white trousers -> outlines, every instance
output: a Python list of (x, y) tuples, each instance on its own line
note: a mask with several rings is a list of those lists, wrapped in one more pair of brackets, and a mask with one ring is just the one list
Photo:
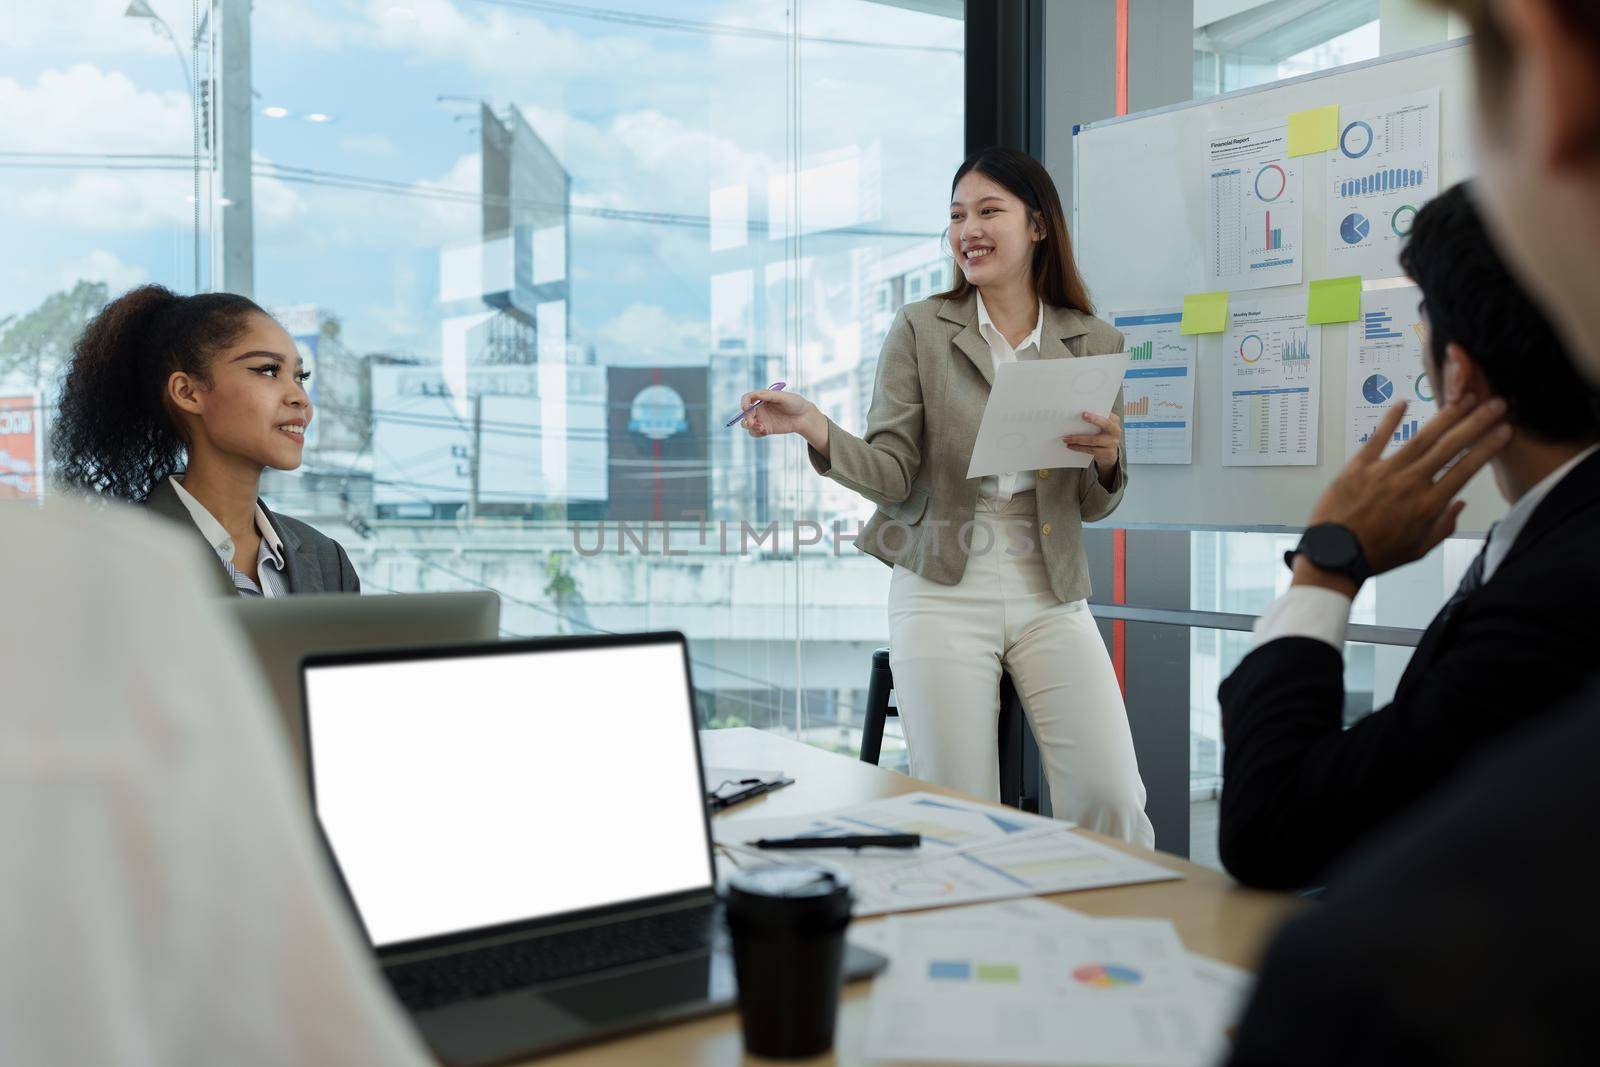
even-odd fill
[(961, 540), (972, 548), (962, 580), (955, 587), (936, 583), (896, 565), (889, 595), (891, 665), (896, 700), (906, 736), (912, 775), (982, 798), (999, 800), (997, 719), (1002, 671), (1010, 674), (1041, 752), (1056, 816), (1148, 848), (1155, 843), (1124, 704), (1111, 661), (1086, 602), (1062, 604), (1052, 592), (1039, 544), (1034, 493), (1025, 491), (998, 508), (981, 498), (970, 534)]

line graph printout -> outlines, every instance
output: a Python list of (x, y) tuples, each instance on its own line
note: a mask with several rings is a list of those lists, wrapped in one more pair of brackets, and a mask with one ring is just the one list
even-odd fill
[(1388, 455), (1415, 436), (1436, 412), (1434, 387), (1422, 361), (1424, 331), (1419, 308), (1420, 289), (1409, 286), (1363, 292), (1360, 319), (1350, 325), (1345, 391), (1345, 445), (1347, 455), (1353, 454), (1370, 440), (1376, 426), (1396, 401), (1407, 400), (1409, 409), (1384, 450)]
[(1229, 133), (1214, 133), (1208, 137), (1205, 170), (1209, 215), (1209, 240), (1206, 265), (1210, 289), (1238, 291), (1301, 283), (1303, 265), (1303, 187), (1299, 161), (1287, 155), (1288, 126), (1284, 124)]
[(1339, 144), (1328, 154), (1327, 247), (1327, 272), (1329, 276), (1359, 275), (1370, 279), (1402, 276), (1397, 257), (1420, 207), (1437, 195), (1440, 141), (1440, 90), (1435, 88), (1374, 103), (1341, 108)]
[(1305, 296), (1233, 301), (1230, 311), (1230, 327), (1223, 340), (1223, 394), (1227, 423), (1223, 436), (1223, 466), (1274, 466), (1315, 465), (1318, 461), (1321, 368), (1320, 353), (1321, 329), (1307, 325)]
[(1180, 334), (1181, 307), (1111, 313), (1110, 320), (1124, 335), (1130, 362), (1123, 383), (1125, 440), (1130, 464), (1188, 464), (1192, 462), (1194, 390), (1198, 336)]

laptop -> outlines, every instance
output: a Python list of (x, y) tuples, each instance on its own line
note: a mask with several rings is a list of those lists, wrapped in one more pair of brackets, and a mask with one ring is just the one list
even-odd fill
[[(452, 1065), (494, 1064), (607, 1035), (732, 1007), (736, 999), (732, 960), (722, 931), (686, 641), (678, 632), (510, 641), (470, 647), (312, 656), (303, 666), (305, 732), (313, 803), (323, 838), (386, 977), (438, 1057)], [(848, 977), (865, 977), (883, 968), (884, 959), (851, 946), (845, 963)]]
[(496, 640), (499, 634), (500, 597), (491, 591), (356, 596), (337, 593), (298, 595), (280, 598), (234, 598), (224, 602), (243, 632), (265, 674), (299, 768), (304, 769), (300, 669), (301, 660), (308, 654), (449, 644), (472, 644)]

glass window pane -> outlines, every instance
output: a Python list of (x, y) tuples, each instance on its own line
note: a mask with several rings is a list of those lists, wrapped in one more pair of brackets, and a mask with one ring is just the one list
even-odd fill
[(942, 239), (949, 180), (963, 153), (961, 5), (902, 5), (863, 0), (676, 4), (667, 15), (566, 5), (346, 0), (317, 5), (254, 5), (253, 79), (265, 109), (255, 115), (257, 297), (280, 313), (316, 367), (317, 424), (301, 470), (269, 479), (271, 501), (340, 538), (372, 591), (489, 587), (501, 592), (508, 635), (680, 628), (690, 636), (706, 723), (779, 729), (853, 753), (858, 743), (872, 650), (886, 643), (887, 567), (858, 553), (846, 538), (872, 506), (812, 472), (797, 437), (755, 441), (727, 423), (745, 392), (784, 379), (848, 429), (864, 430), (879, 348), (900, 305), (931, 293), (946, 275)]
[(1196, 4), (1197, 17), (1206, 18), (1209, 10), (1225, 12), (1224, 16), (1195, 26), (1194, 96), (1198, 99), (1377, 57), (1379, 53), (1379, 0), (1323, 0), (1311, 4), (1300, 0), (1260, 0), (1256, 2), (1208, 7)]

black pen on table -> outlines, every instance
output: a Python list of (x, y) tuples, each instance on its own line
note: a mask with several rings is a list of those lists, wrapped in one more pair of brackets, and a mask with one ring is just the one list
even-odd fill
[(914, 833), (891, 833), (878, 835), (816, 835), (786, 838), (761, 839), (751, 842), (754, 848), (772, 850), (843, 848), (856, 849), (869, 847), (906, 849), (920, 847), (922, 835)]

